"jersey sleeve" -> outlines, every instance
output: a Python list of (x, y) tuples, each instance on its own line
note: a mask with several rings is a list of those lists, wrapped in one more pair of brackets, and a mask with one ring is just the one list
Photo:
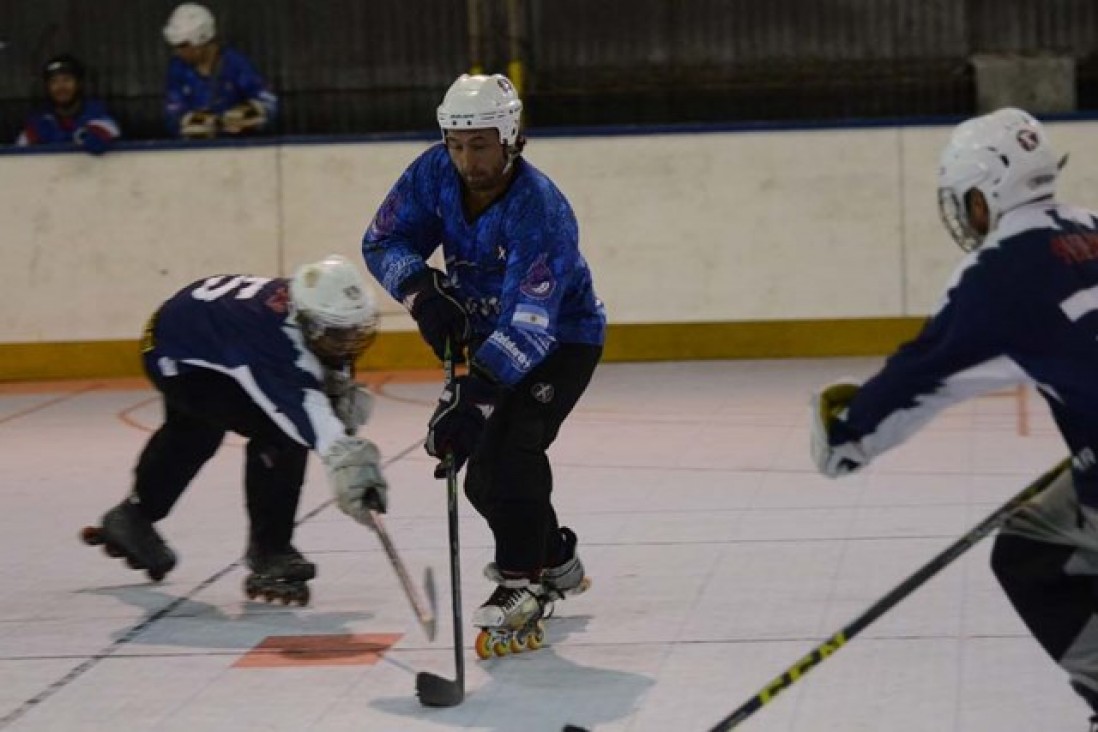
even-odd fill
[[(312, 373), (312, 365), (300, 361), (296, 364), (283, 360), (273, 363), (273, 368), (258, 369), (253, 371), (258, 394), (251, 394), (256, 402), (281, 429), (292, 438), (322, 455), (327, 454), (333, 443), (345, 435), (344, 426), (335, 413), (330, 401), (323, 391), (318, 377)], [(317, 362), (314, 368), (321, 368)]]
[(864, 384), (849, 405), (844, 419), (837, 422), (830, 438), (833, 445), (857, 440), (871, 458), (907, 439), (939, 412), (960, 401), (1029, 380), (1022, 368), (1007, 356), (1008, 340), (1007, 329), (1012, 320), (1002, 271), (983, 259), (986, 254), (977, 250), (962, 263), (941, 307), (928, 321), (915, 339), (901, 347), (886, 363), (882, 370)]
[(186, 79), (185, 66), (182, 61), (173, 57), (169, 63), (165, 84), (164, 109), (166, 129), (173, 136), (179, 137), (181, 130), (181, 119), (187, 112), (192, 111), (185, 90), (187, 84)]
[(266, 114), (266, 121), (265, 126), (270, 126), (279, 110), (279, 100), (249, 58), (238, 51), (234, 51), (234, 76), (233, 83), (244, 100), (254, 102), (262, 106)]
[(366, 230), (362, 242), (362, 250), (367, 268), (389, 294), (399, 301), (403, 295), (402, 287), (409, 278), (427, 268), (426, 261), (441, 243), (442, 219), (431, 207), (429, 190), (438, 188), (439, 167), (436, 163), (438, 146), (423, 154), (408, 167), (389, 192)]
[(564, 293), (578, 258), (578, 228), (572, 211), (563, 200), (528, 200), (524, 213), (508, 225), (506, 239), (510, 244), (500, 303), (500, 315), (495, 328), (475, 354), (474, 360), (504, 384), (513, 385), (522, 379), (557, 347), (557, 327)]

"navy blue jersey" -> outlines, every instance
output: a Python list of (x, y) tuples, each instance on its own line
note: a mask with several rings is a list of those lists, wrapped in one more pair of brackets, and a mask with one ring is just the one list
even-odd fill
[(115, 120), (111, 117), (102, 101), (95, 99), (87, 99), (82, 101), (76, 115), (64, 116), (57, 114), (51, 107), (37, 111), (28, 117), (15, 144), (22, 145), (48, 144), (82, 142), (78, 138), (84, 135), (94, 135), (106, 144), (119, 136), (119, 129)]
[(344, 425), (335, 414), (323, 390), (323, 368), (316, 356), (306, 347), (302, 333), (289, 308), (288, 279), (233, 275), (219, 275), (200, 280), (182, 289), (159, 309), (143, 344), (146, 360), (153, 371), (167, 378), (198, 368), (217, 371), (234, 378), (264, 412), (293, 439), (326, 455), (332, 443), (344, 436)]
[(274, 120), (278, 107), (278, 99), (247, 57), (232, 47), (222, 47), (212, 75), (208, 77), (201, 74), (194, 68), (177, 57), (171, 59), (168, 69), (165, 96), (165, 113), (168, 130), (172, 135), (179, 135), (181, 119), (186, 113), (201, 110), (220, 115), (232, 107), (252, 100), (262, 105), (266, 112), (268, 126)]
[(902, 441), (941, 409), (964, 398), (1022, 382), (1034, 382), (1050, 406), (1055, 421), (1076, 459), (1076, 484), (1083, 502), (1098, 508), (1098, 473), (1094, 453), (1098, 448), (1098, 222), (1091, 211), (1050, 202), (1027, 205), (1006, 213), (982, 247), (968, 255), (956, 272), (942, 304), (915, 339), (898, 350), (879, 373), (864, 384), (831, 435), (832, 445), (858, 439), (871, 457)]
[(392, 188), (366, 232), (362, 244), (367, 267), (387, 291), (399, 300), (408, 279), (428, 267), (425, 261), (441, 244), (449, 277), (470, 316), (475, 340), (483, 342), (473, 357), (504, 385), (517, 383), (561, 343), (603, 344), (606, 321), (604, 309), (594, 292), (590, 270), (579, 249), (577, 220), (566, 198), (546, 176), (522, 158), (515, 159), (513, 179), (507, 191), (473, 221), (468, 221), (463, 209), (461, 179), (443, 144), (436, 144), (414, 161)]

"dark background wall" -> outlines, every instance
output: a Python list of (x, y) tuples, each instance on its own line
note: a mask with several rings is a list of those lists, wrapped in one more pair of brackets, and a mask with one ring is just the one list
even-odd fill
[[(970, 57), (977, 53), (1053, 53), (1076, 58), (1079, 108), (1098, 109), (1098, 3), (1093, 0), (480, 0), (209, 0), (223, 38), (250, 56), (284, 101), (278, 132), (285, 134), (354, 134), (429, 129), (441, 94), (457, 74), (474, 67), (506, 72), (511, 61), (522, 60), (529, 122), (535, 126), (793, 120), (971, 113), (976, 99)], [(70, 50), (91, 66), (93, 92), (106, 99), (129, 138), (154, 138), (161, 135), (160, 105), (163, 76), (170, 51), (160, 33), (175, 0), (0, 0), (0, 141), (14, 138), (24, 114), (41, 94), (40, 65), (50, 54)]]

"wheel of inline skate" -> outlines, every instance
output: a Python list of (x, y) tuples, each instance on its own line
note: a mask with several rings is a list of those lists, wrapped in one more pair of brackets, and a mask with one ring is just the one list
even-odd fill
[(511, 654), (513, 633), (501, 633), (492, 638), (492, 650), (494, 655), (498, 657), (504, 657)]
[(477, 656), (482, 660), (488, 660), (493, 656), (490, 632), (482, 628), (476, 637), (474, 645)]
[(121, 558), (125, 555), (114, 545), (112, 544), (102, 543), (103, 552), (109, 557), (114, 558)]
[(167, 574), (162, 570), (150, 570), (146, 573), (150, 580), (157, 583), (162, 581)]
[(297, 595), (296, 599), (298, 606), (304, 607), (308, 605), (311, 597), (311, 592), (308, 586), (304, 585)]
[(526, 648), (531, 651), (540, 649), (544, 644), (545, 636), (544, 626), (540, 623), (538, 623), (537, 627), (527, 634), (525, 641)]

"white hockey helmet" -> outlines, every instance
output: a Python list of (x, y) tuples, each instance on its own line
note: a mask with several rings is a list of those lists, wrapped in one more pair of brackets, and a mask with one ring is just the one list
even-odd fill
[(448, 130), (495, 128), (498, 132), (501, 143), (510, 149), (515, 147), (519, 139), (520, 121), (523, 105), (512, 82), (502, 74), (484, 75), (462, 74), (450, 87), (437, 111), (438, 122), (444, 138)]
[(344, 257), (332, 254), (321, 260), (301, 266), (292, 277), (289, 287), (290, 299), (310, 349), (322, 359), (343, 362), (353, 359), (366, 349), (376, 337), (378, 328), (378, 311), (373, 293), (355, 266)]
[(981, 192), (989, 209), (989, 231), (994, 229), (1003, 214), (1019, 205), (1055, 195), (1056, 180), (1063, 161), (1058, 160), (1040, 123), (1030, 114), (1020, 109), (1005, 108), (965, 121), (956, 127), (940, 158), (938, 190), (939, 210), (944, 224), (956, 242), (967, 252), (978, 248), (986, 237), (972, 226), (965, 200), (966, 194), (974, 189)]
[(164, 37), (169, 45), (178, 46), (185, 44), (196, 46), (202, 45), (212, 40), (216, 34), (216, 24), (213, 15), (204, 5), (188, 2), (179, 5), (174, 9), (163, 30)]

